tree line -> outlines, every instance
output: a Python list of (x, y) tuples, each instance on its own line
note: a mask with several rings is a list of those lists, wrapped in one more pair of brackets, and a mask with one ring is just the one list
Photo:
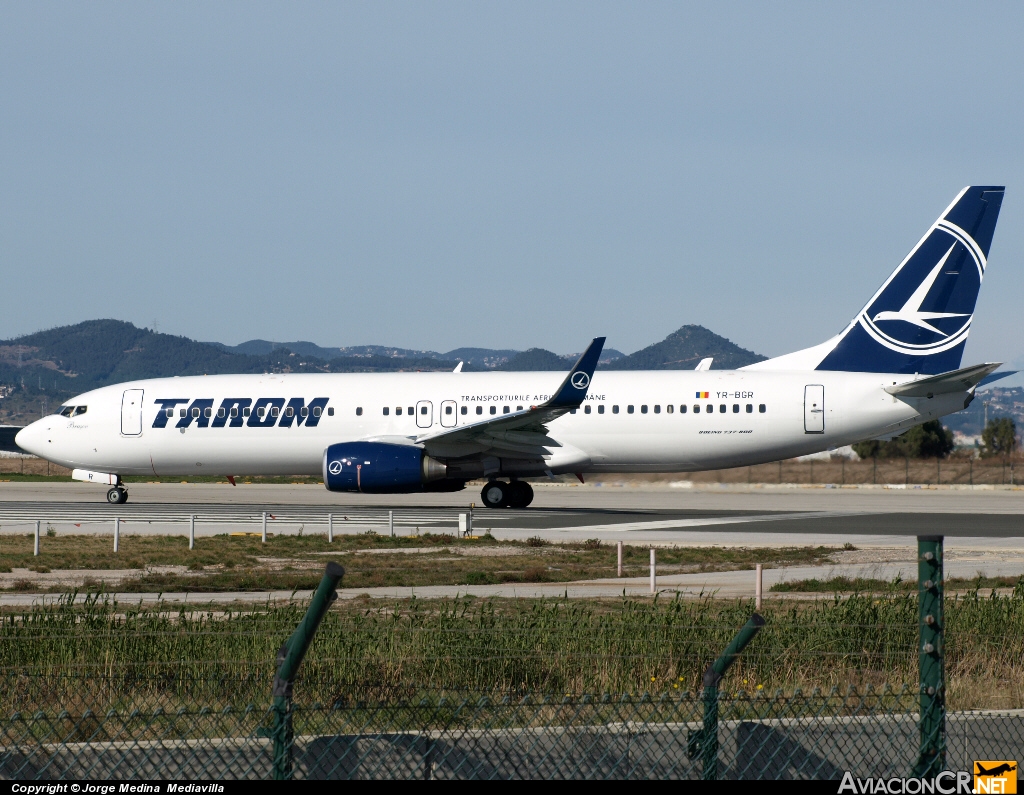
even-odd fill
[[(953, 432), (942, 425), (938, 419), (914, 427), (889, 441), (871, 440), (852, 445), (853, 449), (861, 459), (920, 458), (946, 458), (954, 451)], [(1010, 456), (1017, 451), (1017, 437), (1015, 422), (1009, 417), (991, 419), (982, 432), (980, 454), (982, 458)]]

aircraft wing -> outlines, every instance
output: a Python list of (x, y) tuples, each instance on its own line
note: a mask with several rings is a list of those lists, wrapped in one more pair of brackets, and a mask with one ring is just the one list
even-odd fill
[(594, 339), (564, 379), (552, 397), (543, 403), (523, 410), (494, 416), (482, 421), (450, 429), (442, 429), (420, 435), (413, 440), (417, 444), (423, 444), (427, 451), (446, 455), (490, 451), (503, 451), (525, 455), (537, 455), (547, 447), (562, 446), (547, 434), (547, 425), (555, 419), (580, 406), (585, 399), (605, 341), (604, 336)]
[(901, 384), (884, 387), (885, 391), (897, 397), (930, 397), (934, 395), (971, 391), (987, 376), (998, 368), (1003, 363), (984, 363)]

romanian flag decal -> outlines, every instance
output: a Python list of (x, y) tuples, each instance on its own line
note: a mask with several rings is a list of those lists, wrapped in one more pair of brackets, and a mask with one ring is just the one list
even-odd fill
[(695, 397), (698, 399), (705, 399), (709, 397), (709, 392), (706, 391), (702, 392), (699, 391), (695, 393)]

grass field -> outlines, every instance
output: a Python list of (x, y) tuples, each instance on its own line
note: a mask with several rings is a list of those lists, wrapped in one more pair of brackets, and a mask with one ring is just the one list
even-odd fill
[[(868, 578), (852, 578), (841, 576), (823, 580), (814, 578), (776, 583), (769, 590), (776, 593), (878, 593), (901, 592), (905, 593), (916, 592), (919, 586), (916, 580), (907, 580), (899, 579), (891, 581)], [(943, 581), (946, 592), (955, 591), (1024, 588), (1024, 578), (1009, 576), (990, 577), (985, 575), (972, 578), (947, 578)]]
[[(122, 535), (119, 552), (114, 554), (109, 536), (56, 534), (42, 539), (40, 556), (34, 557), (32, 535), (0, 535), (0, 571), (26, 570), (7, 580), (12, 590), (61, 592), (75, 588), (75, 582), (96, 588), (104, 583), (120, 591), (207, 591), (312, 589), (319, 581), (326, 561), (333, 558), (346, 567), (345, 587), (456, 585), (513, 582), (563, 582), (616, 576), (616, 548), (595, 540), (572, 544), (551, 545), (538, 538), (520, 542), (498, 541), (488, 535), (473, 539), (457, 539), (451, 535), (424, 534), (419, 536), (392, 537), (370, 532), (358, 535), (338, 535), (330, 545), (323, 534), (274, 536), (264, 545), (259, 537), (222, 535), (199, 538), (195, 550), (189, 550), (186, 537), (177, 536)], [(836, 549), (819, 547), (771, 549), (721, 548), (666, 548), (659, 551), (659, 570), (662, 574), (753, 568), (756, 562), (770, 566), (827, 563)], [(641, 577), (649, 569), (648, 547), (624, 547), (624, 575)], [(87, 573), (60, 583), (36, 575), (70, 570)]]
[[(701, 673), (753, 611), (750, 602), (679, 600), (480, 600), (464, 598), (446, 601), (340, 602), (329, 611), (307, 656), (295, 693), (302, 702), (347, 703), (417, 699), (423, 693), (467, 692), (493, 694), (672, 693), (699, 689)], [(129, 607), (94, 597), (85, 605), (61, 604), (3, 613), (0, 652), (0, 709), (9, 711), (45, 708), (109, 709), (131, 703), (140, 708), (267, 703), (275, 653), (301, 617), (303, 607), (264, 605), (229, 612)], [(754, 692), (917, 682), (917, 601), (915, 595), (893, 594), (792, 602), (774, 600), (762, 611), (768, 623), (724, 680), (725, 690)], [(976, 592), (946, 600), (948, 693), (951, 708), (1024, 708), (1024, 588), (1007, 597)]]

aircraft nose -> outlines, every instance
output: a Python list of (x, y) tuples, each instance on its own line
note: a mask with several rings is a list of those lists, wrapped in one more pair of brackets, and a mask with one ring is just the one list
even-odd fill
[(43, 426), (44, 420), (38, 420), (18, 432), (15, 438), (15, 442), (22, 450), (33, 455), (42, 456), (44, 452), (43, 447), (45, 443), (44, 437), (45, 429)]

